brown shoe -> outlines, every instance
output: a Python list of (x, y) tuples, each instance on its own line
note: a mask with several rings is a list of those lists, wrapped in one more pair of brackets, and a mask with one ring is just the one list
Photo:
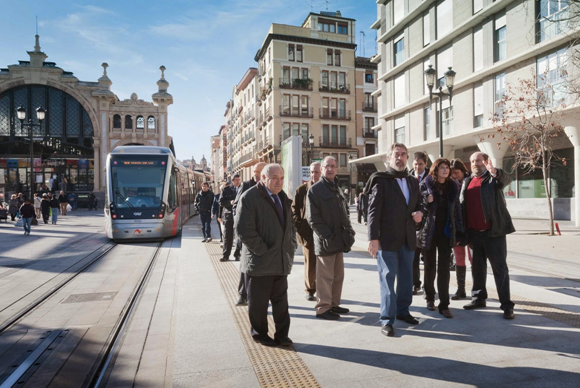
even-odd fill
[(427, 301), (427, 309), (431, 311), (435, 311), (435, 309), (434, 302), (432, 301)]
[(453, 316), (449, 309), (445, 309), (445, 310), (440, 311), (440, 315), (441, 314), (446, 318), (453, 318)]

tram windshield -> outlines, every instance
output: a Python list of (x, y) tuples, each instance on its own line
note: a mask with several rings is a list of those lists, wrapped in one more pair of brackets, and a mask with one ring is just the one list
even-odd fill
[(122, 157), (116, 157), (111, 160), (111, 193), (115, 206), (119, 208), (158, 208), (161, 204), (167, 167), (167, 157), (137, 156), (124, 156)]

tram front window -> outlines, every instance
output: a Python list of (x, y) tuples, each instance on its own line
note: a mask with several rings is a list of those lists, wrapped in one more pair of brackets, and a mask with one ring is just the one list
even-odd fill
[(114, 204), (118, 208), (159, 208), (163, 197), (163, 191), (167, 166), (166, 160), (156, 159), (124, 159), (114, 159), (111, 163), (111, 192)]

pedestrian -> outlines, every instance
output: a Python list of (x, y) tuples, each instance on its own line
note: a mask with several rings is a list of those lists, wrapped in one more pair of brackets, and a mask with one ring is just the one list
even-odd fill
[(504, 197), (503, 188), (511, 182), (511, 177), (503, 170), (495, 167), (486, 153), (476, 152), (470, 156), (472, 175), (464, 180), (460, 197), (467, 226), (469, 244), (473, 252), (472, 274), (473, 278), (472, 301), (463, 308), (469, 310), (486, 307), (487, 292), (486, 288), (487, 268), (487, 259), (491, 265), (504, 319), (514, 319), (514, 304), (510, 298), (509, 270), (507, 264), (507, 248), (506, 235), (515, 231)]
[[(368, 225), (369, 253), (377, 259), (380, 283), (380, 311), (381, 333), (387, 336), (394, 336), (393, 326), (395, 319), (402, 320), (409, 324), (418, 324), (418, 320), (411, 315), (409, 310), (412, 300), (413, 283), (412, 266), (416, 244), (416, 224), (421, 222), (423, 216), (418, 181), (409, 175), (406, 166), (408, 157), (406, 145), (400, 143), (394, 143), (389, 149), (387, 158), (388, 164), (385, 172), (375, 172), (369, 179), (365, 188), (365, 193), (369, 195)], [(395, 278), (397, 278), (397, 288), (395, 293)]]
[(437, 288), (439, 296), (438, 311), (446, 318), (452, 318), (453, 316), (449, 308), (450, 301), (449, 296), (450, 267), (451, 253), (452, 249), (460, 240), (464, 240), (464, 230), (459, 197), (459, 188), (451, 176), (451, 169), (449, 159), (439, 158), (432, 165), (428, 176), (421, 181), (420, 187), (425, 215), (418, 234), (417, 247), (423, 249), (424, 265), (424, 285), (428, 311), (434, 311), (435, 290), (434, 283), (437, 276)]
[(360, 204), (363, 222), (364, 222), (364, 225), (367, 225), (367, 221), (368, 203), (368, 195), (364, 194), (364, 192), (360, 192)]
[(222, 212), (222, 208), (219, 203), (220, 194), (219, 187), (219, 183), (217, 187), (217, 192), (214, 196), (214, 202), (212, 206), (212, 219), (216, 217), (216, 221), (220, 236), (220, 247), (223, 247), (223, 237), (221, 223)]
[(89, 192), (88, 199), (88, 210), (96, 210), (96, 198), (93, 192)]
[(49, 223), (48, 222), (49, 217), (51, 209), (50, 206), (50, 202), (48, 198), (48, 194), (42, 194), (41, 209), (42, 217), (45, 224)]
[(34, 204), (35, 214), (37, 219), (40, 219), (41, 215), (41, 199), (36, 192), (34, 195)]
[[(466, 250), (471, 265), (472, 261), (472, 255), (469, 245), (466, 246), (456, 245), (453, 249), (456, 262), (456, 276), (458, 287), (456, 293), (450, 298), (453, 300), (459, 300), (467, 297), (465, 288), (466, 270)], [(461, 159), (456, 158), (451, 160), (451, 164), (452, 176), (460, 189), (465, 178), (469, 177), (470, 175)]]
[[(245, 192), (250, 188), (256, 185), (261, 179), (261, 173), (266, 164), (265, 162), (260, 162), (254, 165), (253, 172), (254, 176), (249, 180), (243, 182), (238, 190), (237, 194), (236, 199), (233, 205), (233, 209), (234, 217), (239, 200), (244, 192)], [(247, 280), (245, 274), (240, 270), (238, 289), (239, 299), (236, 305), (241, 306), (247, 305)], [(236, 242), (236, 251), (241, 252), (242, 247), (242, 243), (239, 237)]]
[(195, 206), (198, 211), (202, 225), (202, 231), (204, 239), (203, 238), (202, 242), (212, 242), (211, 231), (211, 210), (213, 205), (214, 199), (214, 193), (210, 190), (208, 182), (202, 182), (202, 191), (198, 193), (195, 199)]
[[(224, 208), (223, 210), (224, 234), (224, 240), (223, 255), (220, 261), (228, 261), (229, 259), (234, 241), (234, 223), (233, 204), (236, 198), (238, 189), (241, 182), (240, 176), (237, 173), (232, 179), (232, 185), (229, 185), (223, 188), (220, 197), (220, 205)], [(234, 253), (234, 257), (236, 261), (240, 260), (241, 252), (236, 249)]]
[(65, 192), (61, 190), (59, 195), (58, 198), (59, 205), (60, 207), (61, 215), (66, 216), (67, 211), (68, 199), (67, 195), (65, 195)]
[(9, 206), (8, 210), (11, 217), (11, 221), (14, 221), (18, 213), (21, 205), (19, 201), (18, 197), (16, 194), (12, 194), (11, 198), (9, 202)]
[(357, 221), (360, 225), (361, 224), (362, 218), (362, 211), (360, 202), (360, 197), (362, 193), (358, 193), (360, 194), (355, 198), (355, 208), (357, 212)]
[[(244, 193), (236, 207), (235, 228), (243, 244), (241, 267), (247, 278), (248, 312), (253, 340), (265, 346), (288, 346), (293, 343), (289, 337), (290, 319), (288, 304), (288, 284), (287, 277), (291, 271), (295, 251), (297, 247), (296, 236), (291, 210), (291, 202), (282, 188), (284, 177), (284, 170), (277, 164), (268, 164), (262, 170), (261, 181)], [(270, 302), (272, 306), (272, 315), (275, 325), (274, 340), (268, 334), (268, 306)]]
[(355, 233), (350, 223), (348, 199), (342, 193), (338, 185), (337, 170), (337, 160), (331, 156), (327, 156), (321, 162), (321, 177), (319, 181), (310, 187), (307, 194), (306, 215), (308, 222), (314, 233), (314, 248), (317, 260), (316, 269), (316, 285), (317, 303), (315, 307), (316, 311), (316, 317), (329, 320), (336, 320), (340, 318), (340, 314), (349, 314), (349, 309), (340, 307), (341, 297), (344, 278), (344, 263), (343, 252), (349, 252), (355, 241)]
[(52, 218), (52, 225), (56, 225), (58, 220), (59, 204), (58, 200), (56, 196), (57, 195), (50, 195), (49, 193), (49, 201), (51, 210)]
[[(428, 175), (426, 167), (428, 159), (427, 153), (422, 151), (418, 151), (413, 154), (413, 168), (409, 172), (410, 175), (417, 179), (419, 183)], [(422, 249), (416, 249), (413, 262), (413, 295), (417, 295), (421, 291), (420, 268)]]
[(20, 207), (19, 211), (23, 221), (24, 235), (30, 235), (32, 220), (35, 216), (35, 212), (34, 205), (32, 205), (29, 199), (25, 199), (24, 204)]
[(310, 165), (310, 181), (304, 183), (297, 188), (292, 207), (292, 211), (294, 224), (297, 231), (297, 240), (302, 246), (304, 258), (304, 273), (306, 297), (307, 301), (316, 301), (315, 292), (316, 294), (316, 263), (317, 259), (315, 253), (313, 232), (307, 220), (306, 213), (307, 194), (309, 189), (320, 180), (321, 172), (321, 162), (315, 162)]
[(19, 193), (18, 194), (18, 198), (17, 196), (19, 203), (19, 207), (23, 204), (24, 204), (26, 196), (25, 198), (25, 195), (21, 192)]
[(68, 194), (68, 202), (71, 206), (71, 211), (75, 211), (77, 208), (77, 195), (73, 192), (72, 192)]

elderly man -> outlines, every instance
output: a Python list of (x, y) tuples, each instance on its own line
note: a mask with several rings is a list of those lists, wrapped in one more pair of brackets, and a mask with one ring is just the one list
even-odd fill
[(297, 232), (298, 242), (303, 246), (304, 260), (304, 270), (306, 299), (309, 301), (315, 301), (316, 299), (314, 295), (316, 291), (316, 257), (314, 251), (313, 231), (310, 227), (306, 218), (306, 199), (307, 193), (313, 184), (319, 181), (321, 174), (321, 162), (315, 162), (310, 165), (310, 174), (311, 180), (299, 186), (296, 191), (292, 207), (293, 219)]
[[(413, 279), (412, 268), (416, 243), (416, 224), (422, 221), (422, 208), (418, 180), (410, 176), (406, 167), (408, 157), (406, 145), (395, 142), (391, 147), (387, 155), (388, 164), (385, 172), (379, 172), (372, 174), (364, 189), (369, 195), (368, 226), (369, 252), (372, 256), (377, 258), (381, 293), (380, 309), (381, 333), (389, 337), (394, 336), (393, 324), (396, 318), (410, 324), (419, 324), (409, 311), (413, 293)], [(396, 293), (394, 286), (396, 277), (398, 278)]]
[(343, 252), (349, 252), (355, 240), (355, 233), (351, 225), (349, 215), (349, 203), (340, 190), (336, 176), (337, 164), (335, 157), (328, 156), (323, 159), (321, 167), (322, 178), (310, 188), (307, 195), (306, 216), (309, 224), (314, 232), (314, 246), (317, 259), (316, 280), (317, 294), (316, 317), (329, 320), (336, 320), (340, 318), (340, 314), (349, 314), (349, 309), (340, 307), (341, 296), (344, 277), (344, 267)]
[[(234, 235), (234, 223), (233, 204), (236, 198), (241, 181), (240, 177), (237, 173), (232, 179), (232, 185), (225, 186), (222, 190), (219, 201), (220, 205), (223, 207), (224, 237), (223, 256), (219, 261), (228, 261), (232, 250)], [(239, 260), (240, 252), (236, 249), (234, 256), (236, 260)]]
[(511, 319), (515, 317), (513, 309), (514, 305), (510, 298), (509, 270), (506, 262), (507, 250), (506, 235), (515, 231), (513, 224), (504, 199), (503, 188), (511, 182), (511, 178), (503, 170), (494, 167), (487, 154), (476, 152), (470, 156), (472, 175), (464, 180), (460, 196), (460, 201), (463, 207), (464, 217), (467, 227), (469, 243), (473, 253), (472, 273), (473, 277), (472, 301), (463, 308), (468, 310), (486, 307), (487, 292), (486, 288), (487, 268), (487, 259), (491, 264), (504, 318)]
[[(261, 181), (244, 193), (236, 207), (235, 228), (243, 243), (241, 269), (246, 276), (247, 282), (248, 310), (253, 340), (265, 346), (288, 346), (293, 343), (288, 337), (290, 322), (287, 291), (288, 287), (287, 277), (291, 271), (295, 251), (297, 246), (295, 230), (292, 219), (291, 202), (282, 190), (284, 171), (278, 164), (267, 164), (262, 171)], [(276, 330), (273, 340), (268, 334), (268, 306), (271, 301), (272, 307), (272, 314)]]
[[(253, 171), (253, 177), (249, 180), (243, 182), (237, 194), (233, 207), (234, 216), (235, 214), (236, 208), (240, 198), (241, 198), (242, 194), (252, 187), (256, 185), (260, 181), (261, 177), (261, 173), (266, 164), (265, 162), (259, 162), (254, 166)], [(238, 292), (240, 297), (236, 305), (241, 306), (247, 305), (246, 277), (244, 273), (240, 271), (240, 277), (238, 287)], [(242, 247), (242, 243), (240, 238), (238, 238), (236, 244), (236, 252), (241, 252)]]

